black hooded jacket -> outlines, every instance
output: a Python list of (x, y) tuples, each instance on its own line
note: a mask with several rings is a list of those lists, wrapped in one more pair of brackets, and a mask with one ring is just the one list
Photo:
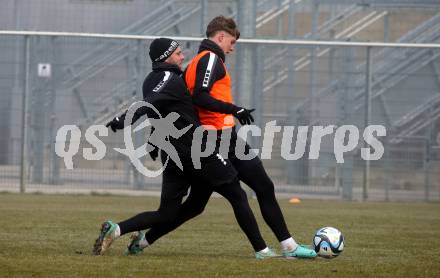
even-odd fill
[[(161, 62), (153, 63), (153, 70), (145, 79), (143, 83), (143, 101), (147, 102), (156, 108), (160, 115), (153, 109), (145, 106), (138, 109), (134, 114), (132, 123), (136, 122), (138, 119), (144, 115), (151, 119), (164, 118), (172, 112), (179, 114), (179, 118), (173, 123), (176, 128), (180, 130), (192, 124), (190, 129), (183, 135), (177, 139), (170, 136), (168, 140), (176, 149), (180, 155), (186, 156), (190, 155), (193, 135), (195, 129), (200, 126), (198, 115), (193, 105), (191, 96), (185, 85), (185, 83), (182, 78), (182, 71), (175, 65)], [(120, 117), (125, 118), (126, 113)]]
[[(153, 63), (153, 70), (145, 79), (143, 85), (143, 96), (144, 100), (154, 105), (159, 111), (163, 117), (173, 112), (179, 113), (180, 117), (175, 123), (176, 127), (180, 129), (192, 124), (198, 127), (200, 124), (197, 113), (193, 106), (191, 96), (182, 78), (182, 72), (178, 66), (166, 63)], [(153, 117), (153, 115), (148, 115), (149, 117)]]

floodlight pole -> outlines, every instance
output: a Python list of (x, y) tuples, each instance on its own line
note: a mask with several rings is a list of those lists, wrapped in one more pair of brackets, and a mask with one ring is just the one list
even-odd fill
[[(431, 179), (430, 175), (431, 161), (431, 155), (432, 149), (431, 151), (432, 142), (433, 122), (432, 120), (430, 124), (429, 124), (425, 134), (426, 135), (424, 153), (424, 160), (423, 164), (424, 170), (424, 193), (425, 201), (429, 202), (430, 191), (430, 187)], [(434, 108), (430, 107), (426, 114), (427, 116), (427, 122), (429, 122), (433, 117), (434, 116), (432, 111), (433, 109)]]
[[(255, 52), (256, 46), (252, 45), (247, 45), (241, 44), (237, 49), (237, 54), (235, 55), (238, 59), (237, 71), (239, 75), (237, 81), (238, 103), (243, 106), (248, 107), (254, 107), (254, 99), (255, 95), (253, 93), (255, 89), (254, 84), (255, 83), (253, 71), (255, 58)], [(241, 37), (246, 38), (253, 38), (256, 34), (256, 1), (239, 0), (238, 5), (238, 26), (240, 29)], [(256, 112), (260, 113), (263, 111), (258, 111)]]
[[(371, 111), (371, 96), (372, 84), (371, 55), (371, 46), (367, 46), (366, 61), (366, 82), (365, 101), (364, 128), (367, 128), (370, 123)], [(370, 166), (369, 153), (364, 165), (363, 178), (363, 183), (362, 198), (365, 202), (368, 198), (368, 191), (370, 183)], [(364, 148), (368, 148), (368, 143), (364, 139)]]
[[(255, 107), (255, 103), (262, 100), (255, 100), (259, 96), (254, 92), (256, 91), (255, 84), (256, 69), (255, 65), (257, 49), (257, 45), (249, 45), (241, 44), (237, 49), (237, 53), (236, 55), (238, 64), (236, 69), (238, 100), (239, 105), (246, 107)], [(257, 5), (255, 0), (239, 0), (238, 2), (237, 22), (241, 33), (241, 37), (248, 38), (254, 38), (256, 33), (256, 21)], [(262, 117), (262, 110), (254, 112), (254, 117)], [(254, 194), (251, 189), (246, 190), (248, 198)], [(256, 142), (251, 139), (249, 144), (253, 145)]]
[(200, 33), (203, 38), (205, 34), (204, 34), (206, 26), (205, 26), (206, 24), (208, 11), (207, 10), (208, 5), (207, 0), (201, 0), (201, 10), (200, 27)]
[(27, 157), (27, 125), (28, 115), (27, 98), (29, 91), (30, 67), (30, 60), (29, 62), (30, 56), (29, 54), (30, 50), (30, 39), (28, 35), (25, 35), (24, 40), (25, 38), (24, 51), (24, 76), (22, 102), (22, 130), (21, 153), (21, 157), (20, 180), (20, 193), (25, 193), (26, 169), (27, 165), (26, 161)]

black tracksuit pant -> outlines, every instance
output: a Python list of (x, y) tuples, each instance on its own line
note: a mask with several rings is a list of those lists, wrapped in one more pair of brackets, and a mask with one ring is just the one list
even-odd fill
[[(229, 152), (229, 158), (232, 164), (238, 173), (238, 178), (246, 184), (255, 192), (260, 208), (264, 220), (274, 233), (278, 240), (282, 241), (291, 237), (286, 225), (283, 214), (275, 197), (274, 185), (265, 170), (260, 159), (257, 157), (251, 160), (240, 160), (235, 155), (235, 148), (237, 140), (241, 140), (237, 136), (233, 130)], [(188, 220), (202, 213), (213, 191), (208, 189), (202, 190), (204, 187), (192, 187), (189, 196), (182, 205), (182, 209), (180, 210), (178, 215), (174, 220), (166, 225), (161, 225), (155, 226), (146, 233), (146, 239), (151, 244), (159, 238), (173, 230)], [(250, 147), (246, 144), (246, 153), (249, 152)]]
[[(150, 228), (156, 231), (157, 238), (172, 230), (187, 220), (201, 213), (206, 205), (212, 193), (217, 192), (225, 198), (232, 206), (236, 220), (256, 251), (264, 249), (266, 245), (258, 228), (257, 222), (249, 205), (246, 194), (240, 186), (235, 169), (231, 166), (231, 162), (226, 159), (228, 167), (224, 167), (223, 162), (219, 160), (216, 156), (212, 156), (212, 160), (207, 162), (202, 162), (202, 169), (198, 170), (188, 170), (183, 172), (170, 160), (163, 174), (161, 201), (158, 211), (146, 211), (119, 223), (122, 235), (130, 232), (144, 230)], [(191, 192), (186, 201), (182, 205), (182, 199), (186, 194), (190, 184), (191, 182)], [(162, 227), (158, 230), (154, 229), (153, 227)], [(209, 180), (215, 177), (215, 181)]]

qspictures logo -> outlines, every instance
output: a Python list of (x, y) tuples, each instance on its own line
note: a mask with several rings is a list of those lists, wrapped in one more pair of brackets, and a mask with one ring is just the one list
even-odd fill
[[(222, 159), (230, 157), (231, 132), (226, 130), (222, 133), (218, 148), (215, 143), (208, 143), (204, 144), (201, 142), (217, 142), (217, 132), (213, 129), (207, 129), (202, 126), (195, 127), (189, 125), (182, 129), (177, 129), (175, 123), (181, 116), (173, 111), (164, 118), (152, 104), (142, 101), (132, 103), (127, 112), (124, 123), (124, 139), (125, 149), (113, 148), (113, 150), (127, 156), (137, 171), (147, 177), (157, 177), (163, 172), (170, 159), (182, 170), (182, 155), (170, 141), (176, 142), (191, 131), (192, 145), (183, 147), (190, 151), (190, 159), (194, 168), (201, 169), (202, 165), (201, 160), (211, 155), (215, 155)], [(364, 141), (368, 147), (361, 148), (360, 155), (363, 160), (380, 160), (384, 153), (384, 147), (379, 138), (386, 136), (386, 128), (381, 125), (369, 125), (361, 132), (355, 125), (299, 126), (278, 126), (275, 120), (265, 124), (264, 129), (254, 125), (244, 125), (237, 130), (238, 138), (233, 153), (239, 160), (250, 160), (259, 155), (261, 159), (272, 159), (275, 134), (281, 134), (281, 141), (280, 156), (286, 160), (297, 160), (302, 158), (306, 155), (308, 159), (315, 160), (319, 159), (323, 136), (332, 136), (334, 157), (337, 163), (344, 163), (344, 154), (355, 150)], [(65, 167), (70, 170), (74, 169), (73, 157), (78, 154), (82, 133), (77, 125), (64, 125), (57, 131), (55, 147), (55, 151), (58, 156), (64, 159)], [(83, 148), (82, 155), (87, 160), (100, 160), (104, 158), (107, 152), (107, 148), (102, 140), (96, 136), (108, 137), (108, 129), (103, 125), (92, 125), (84, 133), (85, 140), (94, 148)], [(165, 161), (159, 170), (153, 171), (144, 166), (141, 159), (151, 152), (154, 148), (158, 148), (167, 154)], [(145, 107), (154, 112), (155, 117), (146, 119), (133, 129), (131, 124), (135, 110)], [(144, 143), (136, 148), (131, 135), (149, 126), (153, 132), (148, 132)], [(246, 141), (249, 136), (261, 137), (261, 149), (256, 148), (246, 151)], [(310, 143), (307, 155), (306, 150), (308, 140)]]

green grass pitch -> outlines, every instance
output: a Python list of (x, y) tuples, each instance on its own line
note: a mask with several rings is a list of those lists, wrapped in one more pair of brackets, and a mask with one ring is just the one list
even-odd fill
[[(222, 277), (399, 277), (440, 277), (440, 250), (438, 242), (440, 227), (440, 203), (368, 203), (305, 200), (299, 204), (289, 204), (287, 200), (279, 200), (290, 230), (298, 242), (310, 244), (314, 231), (323, 226), (334, 226), (342, 231), (346, 239), (344, 252), (336, 259), (295, 260), (277, 259), (258, 261), (254, 259), (252, 248), (236, 223), (231, 209), (224, 199), (212, 198), (204, 214), (186, 224), (179, 229), (161, 239), (144, 251), (143, 255), (125, 258), (122, 254), (128, 240), (128, 235), (116, 241), (108, 253), (101, 257), (91, 256), (91, 250), (95, 239), (98, 234), (100, 223), (108, 218), (117, 221), (122, 220), (142, 211), (156, 209), (160, 199), (152, 197), (98, 196), (62, 195), (0, 194), (0, 277)], [(257, 217), (262, 233), (268, 244), (279, 251), (279, 244), (262, 219), (256, 201), (251, 199), (251, 204)]]

